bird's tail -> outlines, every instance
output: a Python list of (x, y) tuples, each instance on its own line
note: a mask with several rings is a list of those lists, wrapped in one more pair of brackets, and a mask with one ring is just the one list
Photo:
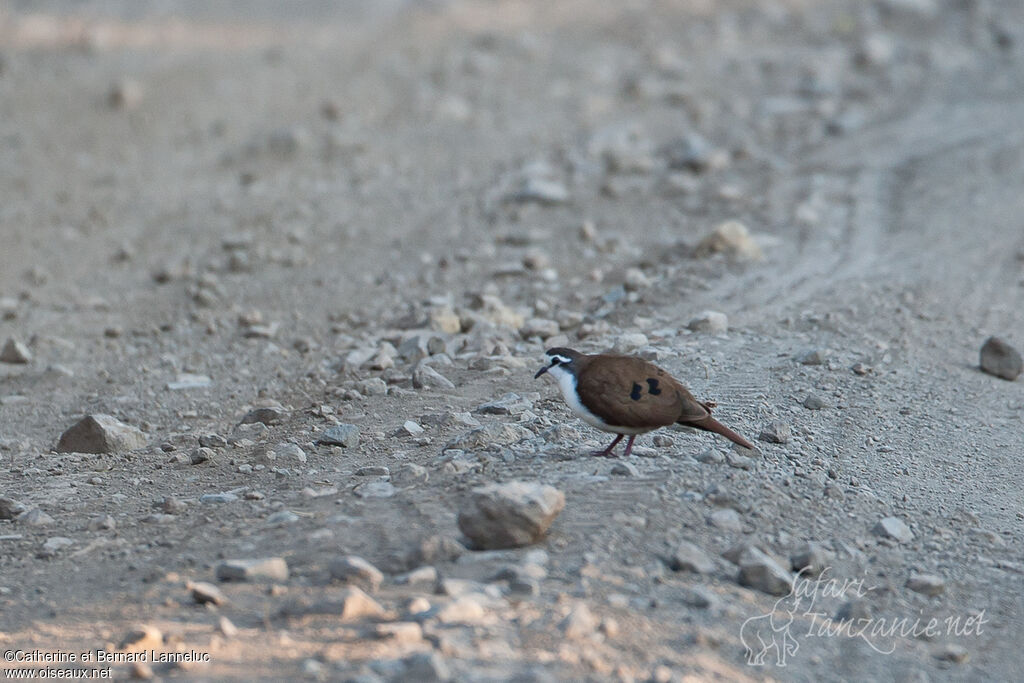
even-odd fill
[(755, 449), (754, 445), (709, 415), (696, 420), (680, 420), (679, 423), (688, 426), (722, 435), (731, 441), (747, 449)]

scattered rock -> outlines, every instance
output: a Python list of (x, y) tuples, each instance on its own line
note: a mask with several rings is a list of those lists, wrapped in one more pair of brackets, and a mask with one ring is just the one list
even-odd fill
[(725, 455), (720, 451), (714, 448), (709, 448), (696, 456), (696, 461), (707, 464), (722, 464), (725, 460)]
[(459, 529), (481, 549), (509, 548), (528, 545), (537, 541), (542, 537), (565, 505), (564, 493), (552, 487), (532, 482), (514, 481), (502, 484), (492, 484), (474, 489), (469, 500), (458, 513)]
[(699, 242), (694, 251), (694, 256), (703, 257), (718, 253), (722, 253), (731, 258), (742, 261), (760, 260), (763, 256), (760, 246), (754, 241), (745, 225), (737, 221), (728, 221), (719, 225), (710, 233)]
[(980, 366), (983, 371), (989, 374), (1011, 381), (1015, 380), (1022, 373), (1022, 357), (1019, 351), (997, 337), (990, 337), (983, 345), (980, 352)]
[(8, 338), (0, 352), (0, 362), (12, 364), (28, 364), (32, 359), (32, 355), (28, 348), (21, 342), (12, 338)]
[(261, 423), (265, 425), (274, 425), (282, 423), (288, 415), (287, 411), (279, 407), (266, 406), (268, 407), (261, 407), (251, 410), (242, 418), (241, 423), (244, 424)]
[(586, 639), (592, 636), (597, 628), (598, 622), (593, 615), (585, 603), (580, 602), (573, 606), (569, 613), (562, 621), (560, 627), (564, 635), (571, 640), (577, 640)]
[(969, 659), (969, 653), (967, 649), (960, 645), (953, 643), (950, 643), (939, 646), (933, 653), (933, 657), (941, 661), (946, 661), (958, 664), (966, 663)]
[(179, 373), (174, 381), (166, 383), (166, 389), (172, 391), (178, 391), (209, 387), (212, 383), (210, 376), (188, 373)]
[(216, 453), (212, 449), (204, 447), (200, 447), (192, 451), (189, 456), (190, 463), (194, 465), (209, 461), (213, 459)]
[(707, 310), (702, 312), (696, 317), (690, 320), (687, 325), (688, 329), (695, 331), (716, 334), (722, 334), (728, 331), (728, 318), (726, 314), (719, 312)]
[(226, 616), (221, 616), (218, 620), (217, 630), (226, 638), (232, 638), (238, 635), (239, 630)]
[(444, 658), (436, 652), (428, 652), (414, 654), (402, 660), (403, 668), (400, 679), (410, 681), (421, 681), (425, 683), (443, 682), (452, 680), (453, 676)]
[(419, 389), (427, 388), (446, 389), (455, 389), (454, 383), (429, 365), (421, 361), (414, 369), (412, 375), (412, 381), (414, 388)]
[(941, 577), (935, 575), (927, 574), (913, 573), (906, 582), (906, 587), (915, 592), (932, 597), (942, 594), (945, 590), (945, 580)]
[(826, 362), (829, 355), (827, 349), (813, 349), (804, 352), (797, 357), (798, 362), (804, 365), (821, 365)]
[(810, 410), (823, 410), (826, 406), (825, 401), (816, 395), (810, 393), (801, 404), (806, 408)]
[(738, 577), (739, 584), (773, 595), (782, 596), (787, 595), (792, 589), (793, 578), (787, 571), (768, 555), (755, 548), (747, 548), (739, 558), (740, 571)]
[(764, 427), (758, 438), (763, 441), (771, 443), (784, 444), (788, 442), (790, 438), (790, 429), (788, 424), (781, 421), (773, 421)]
[(714, 561), (701, 548), (690, 542), (684, 540), (677, 548), (670, 560), (670, 568), (675, 571), (686, 571), (704, 574), (711, 573), (715, 567)]
[(121, 640), (117, 649), (128, 651), (145, 651), (162, 647), (164, 642), (164, 637), (162, 633), (158, 628), (148, 625), (144, 625), (135, 628), (127, 633)]
[(34, 508), (22, 514), (16, 519), (19, 523), (30, 526), (46, 526), (54, 523), (54, 519), (39, 508)]
[(226, 581), (255, 581), (259, 580), (284, 581), (288, 579), (289, 573), (286, 561), (280, 557), (270, 557), (266, 558), (225, 560), (216, 567), (216, 575), (219, 580)]
[(479, 414), (507, 415), (512, 416), (519, 415), (531, 409), (532, 403), (515, 393), (508, 393), (496, 400), (482, 404), (472, 411)]
[(393, 497), (397, 493), (397, 489), (388, 481), (372, 481), (356, 486), (353, 490), (356, 496), (366, 499), (380, 499)]
[(487, 611), (481, 593), (468, 593), (458, 597), (453, 601), (440, 608), (435, 616), (441, 624), (475, 624), (480, 622), (485, 618)]
[(801, 548), (795, 552), (790, 557), (790, 561), (793, 571), (802, 572), (804, 576), (814, 577), (819, 575), (828, 567), (831, 560), (830, 554), (818, 543), (808, 542)]
[(12, 520), (24, 513), (27, 509), (25, 505), (11, 498), (0, 496), (0, 520)]
[(51, 558), (57, 555), (60, 550), (74, 544), (72, 539), (65, 537), (55, 536), (47, 539), (42, 545), (39, 556), (43, 558)]
[(613, 346), (613, 352), (621, 354), (631, 354), (648, 345), (649, 339), (645, 334), (636, 332), (622, 334), (617, 337)]
[(376, 638), (402, 644), (419, 643), (423, 638), (423, 630), (421, 625), (416, 622), (409, 621), (407, 622), (395, 622), (379, 624), (374, 628), (374, 634)]
[(384, 609), (378, 602), (357, 587), (350, 587), (343, 592), (337, 606), (337, 612), (343, 621), (352, 621), (365, 618), (376, 618), (384, 615)]
[(385, 477), (390, 476), (390, 470), (387, 466), (373, 465), (369, 465), (358, 468), (355, 473), (356, 476), (364, 476)]
[(514, 424), (493, 422), (464, 433), (454, 438), (445, 445), (445, 449), (458, 449), (469, 451), (483, 449), (496, 445), (509, 445), (524, 439), (533, 438), (533, 433), (524, 427)]
[(275, 460), (286, 462), (287, 461), (292, 461), (300, 463), (306, 463), (308, 458), (304, 450), (294, 443), (282, 442), (274, 446), (272, 451)]
[(63, 433), (57, 445), (57, 452), (100, 453), (114, 453), (133, 450), (145, 447), (147, 443), (145, 434), (136, 428), (123, 423), (108, 415), (96, 414), (86, 416)]
[(204, 434), (198, 438), (199, 446), (213, 449), (226, 448), (228, 444), (227, 440), (224, 437), (217, 434)]
[(373, 592), (379, 588), (384, 578), (383, 573), (366, 560), (357, 556), (351, 555), (332, 561), (329, 565), (329, 572), (331, 579), (353, 585), (368, 591)]
[(338, 424), (328, 428), (319, 436), (318, 443), (327, 445), (340, 446), (347, 448), (353, 448), (359, 444), (360, 431), (359, 427), (353, 424)]
[(711, 513), (708, 518), (708, 523), (713, 526), (723, 531), (736, 532), (742, 531), (742, 521), (737, 511), (731, 508), (723, 508)]
[(907, 543), (914, 539), (914, 535), (910, 528), (900, 519), (896, 517), (886, 517), (879, 521), (872, 530), (878, 536), (895, 540), (901, 543)]
[(199, 604), (204, 604), (223, 605), (228, 602), (227, 598), (219, 588), (212, 584), (207, 582), (198, 582), (194, 583), (190, 583), (187, 587), (190, 591), (191, 596), (194, 601)]
[(612, 475), (631, 477), (636, 477), (641, 475), (637, 467), (631, 463), (623, 461), (622, 462), (618, 462), (613, 465), (610, 471)]

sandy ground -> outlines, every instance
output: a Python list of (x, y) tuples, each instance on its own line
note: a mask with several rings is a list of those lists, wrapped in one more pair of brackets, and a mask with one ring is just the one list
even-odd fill
[[(978, 348), (992, 333), (1024, 346), (1024, 10), (1015, 1), (887, 0), (876, 2), (587, 2), (307, 3), (294, 15), (274, 3), (182, 2), (8, 2), (0, 10), (0, 338), (24, 343), (30, 362), (0, 364), (0, 494), (14, 506), (0, 524), (0, 649), (5, 653), (116, 651), (139, 625), (155, 629), (145, 647), (206, 655), (202, 663), (113, 665), (110, 674), (217, 680), (1012, 680), (1021, 677), (1024, 387), (978, 371)], [(761, 440), (752, 459), (712, 435), (672, 429), (639, 438), (637, 454), (620, 463), (586, 455), (607, 439), (572, 417), (552, 385), (532, 378), (549, 343), (595, 351), (615, 347), (654, 358), (702, 398), (718, 401), (717, 417), (751, 439), (776, 422), (791, 432), (785, 444)], [(474, 486), (516, 479), (540, 482), (564, 491), (567, 505), (541, 543), (518, 551), (466, 551), (455, 518)], [(755, 546), (782, 564), (814, 542), (834, 583), (803, 581), (801, 595), (778, 596), (740, 583), (732, 549)], [(145, 432), (147, 448), (104, 454), (56, 453), (59, 436), (85, 414), (107, 413)], [(333, 559), (361, 555), (384, 573), (374, 613), (347, 618), (336, 607), (347, 588), (329, 576)], [(187, 583), (212, 581), (222, 559), (284, 557), (288, 578), (218, 583), (226, 604), (197, 606)], [(694, 249), (705, 235), (729, 219), (749, 228), (764, 258), (744, 259)], [(413, 382), (423, 350), (397, 353), (413, 337), (437, 338), (426, 362), (455, 388)], [(687, 541), (708, 555), (703, 572), (673, 571), (672, 555)], [(317, 443), (335, 422), (359, 426), (359, 444), (345, 449)], [(746, 647), (754, 627), (768, 625), (764, 664), (751, 665)], [(705, 309), (727, 314), (727, 332), (687, 327)], [(473, 412), (512, 391), (522, 398), (508, 416)], [(824, 620), (857, 615), (858, 633), (823, 633)], [(267, 427), (238, 424), (256, 406), (277, 407)], [(902, 541), (875, 531), (890, 516), (908, 525)], [(190, 374), (210, 378), (207, 386), (169, 389)], [(467, 437), (474, 423), (511, 426)]]

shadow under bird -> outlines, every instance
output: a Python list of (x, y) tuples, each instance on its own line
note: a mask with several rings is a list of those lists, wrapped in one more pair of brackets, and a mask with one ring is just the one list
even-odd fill
[(587, 355), (569, 348), (557, 347), (546, 351), (548, 363), (536, 373), (535, 379), (547, 374), (555, 379), (563, 397), (575, 414), (598, 430), (618, 434), (607, 449), (593, 454), (607, 457), (622, 438), (629, 435), (624, 455), (629, 457), (635, 436), (677, 423), (718, 434), (745, 448), (754, 449), (753, 444), (713, 418), (710, 413), (715, 403), (698, 401), (687, 388), (661, 368), (643, 359), (631, 356), (607, 354)]

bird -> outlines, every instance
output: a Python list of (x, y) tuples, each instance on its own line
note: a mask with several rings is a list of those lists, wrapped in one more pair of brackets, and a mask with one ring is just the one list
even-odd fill
[(660, 367), (639, 357), (614, 354), (585, 354), (566, 347), (555, 347), (546, 351), (547, 364), (537, 370), (534, 380), (546, 374), (555, 379), (565, 401), (574, 413), (594, 428), (617, 435), (607, 448), (592, 455), (613, 457), (613, 450), (626, 434), (628, 438), (624, 455), (629, 456), (636, 436), (677, 423), (718, 434), (747, 449), (755, 449), (754, 445), (732, 430), (710, 416), (715, 403), (698, 401), (685, 386)]

